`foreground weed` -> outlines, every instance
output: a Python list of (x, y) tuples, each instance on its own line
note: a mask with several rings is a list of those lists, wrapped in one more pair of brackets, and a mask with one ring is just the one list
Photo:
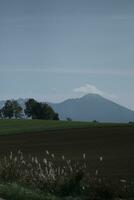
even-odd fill
[(13, 182), (17, 182), (25, 185), (29, 185), (33, 188), (37, 188), (46, 192), (56, 193), (62, 195), (69, 195), (81, 190), (81, 182), (85, 174), (86, 165), (84, 160), (85, 158), (83, 160), (82, 165), (78, 162), (73, 163), (71, 160), (67, 160), (64, 155), (62, 156), (61, 161), (62, 161), (60, 165), (56, 164), (55, 159), (54, 161), (55, 154), (50, 154), (47, 150), (46, 153), (46, 157), (44, 157), (42, 161), (39, 161), (37, 157), (33, 157), (31, 156), (27, 161), (24, 157), (22, 152), (18, 151), (17, 155), (13, 155), (13, 153), (12, 152), (2, 160), (1, 159), (0, 166), (0, 177), (1, 181), (6, 182), (12, 183)]
[[(0, 195), (8, 200), (9, 199), (19, 200), (19, 199), (23, 200), (27, 199), (32, 200), (54, 200), (65, 199), (96, 200), (111, 200), (116, 198), (127, 199), (134, 196), (134, 185), (128, 184), (126, 180), (122, 179), (116, 185), (103, 178), (99, 175), (101, 174), (98, 168), (95, 170), (95, 174), (92, 177), (87, 171), (86, 157), (85, 152), (82, 156), (81, 162), (69, 160), (63, 155), (60, 160), (60, 165), (55, 160), (55, 155), (46, 150), (44, 158), (40, 161), (37, 157), (29, 156), (28, 160), (24, 156), (20, 150), (15, 154), (11, 153), (7, 156), (0, 160), (0, 180), (2, 184), (0, 186)], [(103, 158), (101, 155), (99, 158), (99, 162), (103, 162)]]

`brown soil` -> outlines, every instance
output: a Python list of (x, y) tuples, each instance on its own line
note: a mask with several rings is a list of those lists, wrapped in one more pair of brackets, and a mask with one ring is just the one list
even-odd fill
[[(46, 150), (47, 150), (55, 154), (57, 161), (64, 154), (66, 158), (70, 158), (75, 160), (77, 159), (82, 160), (82, 154), (86, 152), (86, 159), (88, 164), (88, 168), (93, 174), (97, 168), (103, 176), (114, 177), (124, 179), (134, 179), (134, 127), (129, 127), (95, 127), (87, 128), (62, 130), (48, 131), (41, 133), (18, 134), (14, 135), (0, 136), (0, 155), (2, 156), (9, 153), (11, 151), (15, 152), (19, 149), (25, 153), (26, 157), (28, 154), (37, 155), (41, 160), (44, 156)], [(103, 157), (103, 161), (101, 163), (99, 160), (100, 155)]]

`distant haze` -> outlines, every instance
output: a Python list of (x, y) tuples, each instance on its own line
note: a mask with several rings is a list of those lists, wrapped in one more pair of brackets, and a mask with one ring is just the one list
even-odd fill
[(96, 93), (127, 107), (134, 110), (134, 46), (134, 0), (42, 0), (0, 0), (0, 100), (23, 97), (21, 98), (33, 97), (40, 101), (58, 102), (70, 98), (75, 98), (90, 93)]

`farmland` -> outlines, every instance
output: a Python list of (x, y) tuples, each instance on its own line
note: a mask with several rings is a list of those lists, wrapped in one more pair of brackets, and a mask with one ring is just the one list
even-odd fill
[[(94, 174), (96, 169), (99, 169), (99, 173), (103, 176), (114, 178), (134, 180), (134, 126), (126, 124), (110, 124), (75, 122), (46, 121), (30, 120), (0, 120), (0, 154), (1, 156), (9, 154), (10, 151), (17, 152), (18, 148), (28, 157), (29, 154), (37, 156), (41, 160), (45, 155), (45, 151), (47, 150), (51, 153), (55, 153), (55, 160), (60, 163), (61, 156), (64, 155), (68, 159), (77, 160), (81, 161), (82, 155), (84, 152), (86, 155), (86, 161), (88, 165), (88, 169), (91, 174)], [(103, 158), (103, 162), (98, 161), (101, 155)]]
[(57, 130), (75, 128), (96, 127), (113, 126), (129, 126), (126, 124), (114, 124), (102, 123), (84, 122), (64, 121), (60, 121), (42, 120), (0, 120), (0, 135), (7, 135), (11, 134), (28, 133), (42, 132), (50, 130)]

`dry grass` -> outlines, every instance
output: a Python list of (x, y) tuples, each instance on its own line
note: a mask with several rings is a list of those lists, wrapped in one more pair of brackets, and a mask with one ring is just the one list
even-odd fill
[[(46, 150), (45, 154), (43, 159), (39, 161), (37, 157), (29, 156), (29, 159), (25, 159), (22, 152), (19, 149), (17, 155), (10, 152), (10, 154), (2, 159), (0, 163), (0, 177), (1, 183), (16, 183), (21, 186), (26, 187), (33, 190), (38, 190), (46, 194), (52, 194), (60, 197), (73, 196), (78, 196), (82, 199), (96, 200), (102, 199), (100, 200), (119, 198), (125, 198), (134, 197), (133, 185), (122, 179), (117, 182), (119, 183), (111, 182), (100, 176), (99, 169), (95, 169), (95, 174), (88, 173), (87, 169), (87, 165), (85, 161), (86, 156), (85, 153), (82, 155), (81, 162), (76, 162), (66, 159), (64, 155), (61, 158), (60, 165), (55, 162), (55, 155)], [(98, 162), (103, 162), (103, 158), (101, 155)]]
[(64, 156), (64, 154), (61, 158), (61, 161), (59, 166), (54, 160), (55, 155), (51, 154), (47, 151), (46, 150), (45, 156), (42, 161), (39, 161), (37, 157), (35, 157), (29, 156), (28, 160), (25, 159), (22, 152), (20, 151), (19, 150), (17, 155), (13, 155), (12, 151), (9, 156), (3, 158), (0, 163), (0, 177), (3, 182), (16, 182), (20, 183), (24, 185), (29, 185), (33, 188), (37, 188), (46, 192), (56, 193), (60, 193), (66, 195), (63, 193), (73, 193), (75, 188), (83, 189), (81, 185), (80, 187), (80, 183), (83, 178), (85, 174), (84, 175), (86, 168), (86, 163), (84, 162), (85, 158), (85, 154), (83, 154), (83, 161), (81, 165), (78, 161), (74, 163), (70, 160), (66, 160)]

